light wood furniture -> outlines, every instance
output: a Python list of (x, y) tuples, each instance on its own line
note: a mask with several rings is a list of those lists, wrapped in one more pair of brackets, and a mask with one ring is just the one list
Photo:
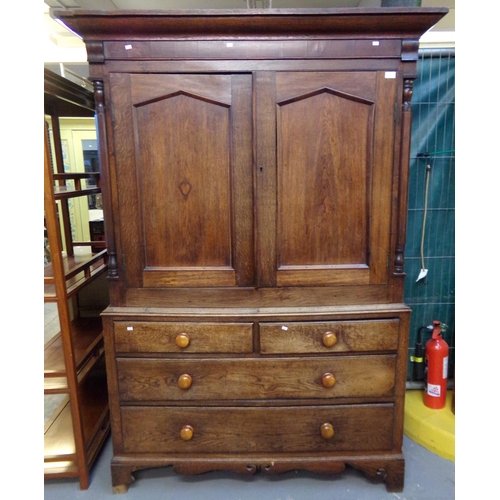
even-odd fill
[(390, 492), (404, 489), (403, 416), (410, 309), (403, 303), (404, 253), (412, 92), (420, 36), (448, 11), (440, 8), (138, 12), (63, 12), (55, 13), (84, 38), (97, 95), (106, 182), (106, 217), (114, 229), (107, 232), (111, 305), (103, 314), (113, 437), (112, 482), (115, 492), (126, 492), (137, 469), (172, 465), (176, 472), (190, 474), (222, 469), (245, 473), (278, 473), (299, 468), (319, 472), (342, 472), (347, 465), (384, 480)]
[[(81, 489), (88, 489), (90, 468), (110, 431), (109, 409), (106, 380), (102, 321), (100, 317), (85, 317), (80, 313), (78, 297), (82, 290), (107, 271), (107, 249), (101, 247), (97, 253), (90, 252), (91, 242), (76, 242), (72, 240), (67, 199), (99, 193), (99, 174), (65, 173), (59, 128), (59, 118), (64, 117), (94, 116), (95, 110), (93, 93), (46, 69), (44, 75), (44, 93), (45, 115), (51, 118), (54, 140), (54, 150), (50, 145), (47, 125), (45, 122), (44, 193), (45, 221), (50, 249), (51, 262), (44, 267), (44, 302), (56, 302), (61, 331), (46, 342), (44, 352), (44, 393), (67, 395), (45, 425), (44, 434), (44, 478), (78, 477)], [(97, 186), (87, 187), (85, 179), (97, 178)], [(81, 247), (87, 248), (88, 252), (78, 252)], [(65, 230), (61, 231), (60, 219)], [(57, 209), (57, 200), (62, 201)], [(64, 234), (64, 255), (62, 231)]]

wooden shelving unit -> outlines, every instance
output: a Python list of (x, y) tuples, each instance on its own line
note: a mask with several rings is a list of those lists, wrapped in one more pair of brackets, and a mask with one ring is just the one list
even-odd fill
[(92, 241), (76, 242), (71, 237), (68, 203), (69, 198), (100, 194), (100, 173), (69, 173), (64, 171), (59, 124), (59, 117), (94, 116), (94, 100), (91, 92), (45, 69), (45, 116), (50, 116), (53, 130), (53, 151), (51, 147), (48, 130), (44, 119), (45, 148), (44, 167), (44, 202), (46, 231), (50, 249), (51, 263), (44, 266), (44, 301), (57, 304), (60, 331), (46, 342), (44, 350), (44, 395), (64, 395), (62, 401), (45, 424), (44, 435), (44, 478), (74, 477), (79, 479), (80, 489), (87, 489), (90, 482), (90, 469), (109, 432), (109, 412), (101, 316), (88, 317), (80, 313), (78, 300), (80, 292), (107, 271), (108, 254), (103, 242)]
[[(107, 270), (107, 251), (105, 249), (95, 254), (82, 256), (78, 255), (69, 257), (66, 256), (62, 258), (63, 274), (67, 289), (68, 298), (75, 296), (84, 287)], [(44, 267), (44, 294), (46, 302), (57, 302), (53, 265), (50, 264)], [(101, 242), (93, 242), (97, 245)]]

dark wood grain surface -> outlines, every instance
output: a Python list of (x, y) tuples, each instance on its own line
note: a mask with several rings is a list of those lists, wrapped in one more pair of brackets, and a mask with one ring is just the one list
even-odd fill
[(92, 78), (104, 91), (108, 173), (113, 242), (116, 246), (116, 273), (110, 277), (112, 303), (103, 316), (113, 438), (112, 483), (115, 492), (126, 492), (136, 469), (172, 465), (178, 473), (191, 474), (223, 469), (249, 474), (260, 472), (279, 473), (299, 467), (316, 472), (340, 472), (349, 464), (371, 477), (384, 476), (389, 492), (404, 488), (403, 417), (410, 308), (403, 304), (405, 223), (412, 91), (420, 36), (448, 12), (440, 8), (356, 9), (108, 12), (67, 11), (56, 13), (85, 39)]

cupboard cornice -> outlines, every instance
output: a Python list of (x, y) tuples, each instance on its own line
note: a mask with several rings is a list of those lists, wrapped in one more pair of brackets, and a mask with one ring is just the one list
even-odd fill
[(449, 10), (444, 8), (341, 8), (339, 9), (274, 9), (206, 10), (152, 11), (70, 11), (54, 11), (53, 16), (60, 19), (74, 31), (82, 35), (85, 42), (94, 41), (156, 39), (199, 39), (266, 38), (315, 37), (340, 38), (364, 37), (403, 38), (417, 39), (444, 16)]

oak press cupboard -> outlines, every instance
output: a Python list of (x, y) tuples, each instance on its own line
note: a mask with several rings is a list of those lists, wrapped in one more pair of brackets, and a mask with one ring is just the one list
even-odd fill
[(111, 301), (103, 316), (113, 446), (112, 481), (114, 492), (127, 492), (136, 470), (170, 465), (180, 474), (196, 474), (217, 470), (272, 474), (297, 469), (328, 473), (341, 472), (348, 466), (385, 481), (389, 492), (404, 489), (403, 422), (410, 309), (403, 303), (404, 261), (412, 86), (415, 78), (420, 36), (448, 12), (442, 8), (355, 8), (351, 9), (288, 9), (160, 11), (59, 11), (54, 14), (84, 38), (95, 92), (101, 160)]

